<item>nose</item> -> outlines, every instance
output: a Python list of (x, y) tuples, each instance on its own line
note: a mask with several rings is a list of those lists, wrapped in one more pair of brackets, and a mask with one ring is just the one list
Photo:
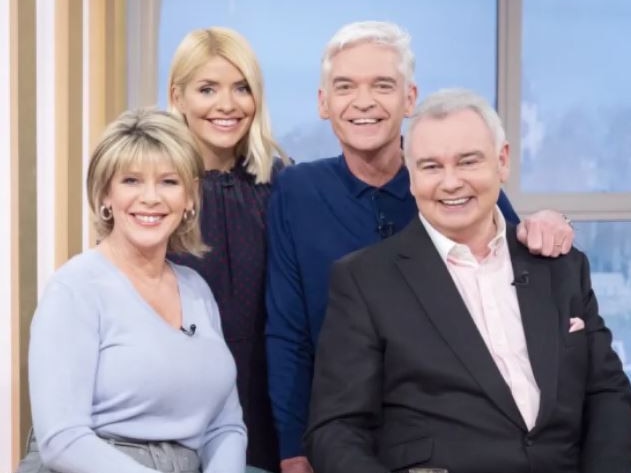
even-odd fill
[(229, 113), (235, 110), (235, 105), (234, 98), (231, 91), (227, 90), (222, 90), (224, 91), (220, 91), (217, 97), (217, 102), (216, 106), (217, 110), (225, 113)]
[(156, 182), (146, 182), (143, 187), (142, 192), (141, 199), (144, 204), (150, 205), (158, 203), (160, 199), (157, 191)]
[(376, 102), (374, 98), (370, 87), (360, 86), (357, 90), (355, 98), (353, 102), (353, 106), (357, 109), (364, 112), (369, 110), (375, 106)]
[(446, 167), (444, 171), (443, 178), (441, 184), (442, 189), (447, 192), (454, 192), (458, 190), (463, 186), (463, 182), (461, 178), (457, 169), (450, 167)]

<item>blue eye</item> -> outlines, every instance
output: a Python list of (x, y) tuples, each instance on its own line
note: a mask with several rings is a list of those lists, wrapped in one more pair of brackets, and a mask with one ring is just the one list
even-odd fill
[(251, 92), (249, 85), (245, 84), (246, 85), (241, 85), (236, 87), (236, 91), (239, 93), (246, 95), (249, 95)]
[(216, 91), (211, 87), (203, 87), (199, 89), (199, 92), (204, 95), (210, 95), (214, 93)]
[(138, 179), (134, 177), (131, 177), (127, 176), (129, 177), (124, 177), (121, 182), (124, 184), (136, 184), (138, 181)]
[(170, 179), (164, 179), (163, 182), (168, 185), (173, 186), (179, 185), (179, 181), (178, 180), (173, 178), (168, 178)]

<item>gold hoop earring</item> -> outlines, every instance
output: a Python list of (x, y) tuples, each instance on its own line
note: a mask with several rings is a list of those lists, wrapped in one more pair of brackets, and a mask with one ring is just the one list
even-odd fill
[(186, 222), (193, 219), (195, 217), (196, 213), (195, 209), (193, 208), (189, 209), (186, 209), (183, 214), (183, 221)]
[(99, 216), (102, 220), (107, 222), (108, 221), (112, 220), (113, 216), (112, 209), (111, 207), (108, 207), (103, 204), (102, 204), (99, 209)]

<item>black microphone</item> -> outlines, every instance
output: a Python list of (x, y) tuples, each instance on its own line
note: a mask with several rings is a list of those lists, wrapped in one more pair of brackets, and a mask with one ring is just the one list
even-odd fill
[(180, 327), (180, 331), (189, 336), (190, 337), (192, 337), (195, 333), (196, 329), (196, 325), (195, 324), (191, 324), (188, 329), (182, 326)]
[(390, 221), (386, 222), (380, 221), (377, 227), (377, 231), (379, 235), (382, 239), (388, 238), (394, 234), (394, 223)]
[(514, 286), (528, 286), (530, 281), (529, 278), (529, 272), (525, 270), (523, 270), (514, 280), (511, 284)]

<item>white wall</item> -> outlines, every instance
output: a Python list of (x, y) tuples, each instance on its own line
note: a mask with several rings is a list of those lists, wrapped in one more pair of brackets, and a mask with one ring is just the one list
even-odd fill
[(9, 67), (10, 62), (9, 49), (10, 20), (9, 15), (9, 0), (0, 0), (0, 105), (0, 152), (0, 332), (0, 472), (8, 472), (12, 471), (12, 460), (11, 421), (12, 405), (11, 396), (12, 388), (11, 384), (12, 378), (11, 355), (12, 351), (11, 336), (11, 307), (12, 303), (11, 284), (11, 266), (12, 262), (11, 247), (11, 183), (10, 160), (11, 134), (10, 112)]
[(55, 106), (55, 0), (36, 0), (36, 99), (37, 143), (36, 147), (37, 157), (37, 256), (38, 295), (40, 295), (55, 267)]

